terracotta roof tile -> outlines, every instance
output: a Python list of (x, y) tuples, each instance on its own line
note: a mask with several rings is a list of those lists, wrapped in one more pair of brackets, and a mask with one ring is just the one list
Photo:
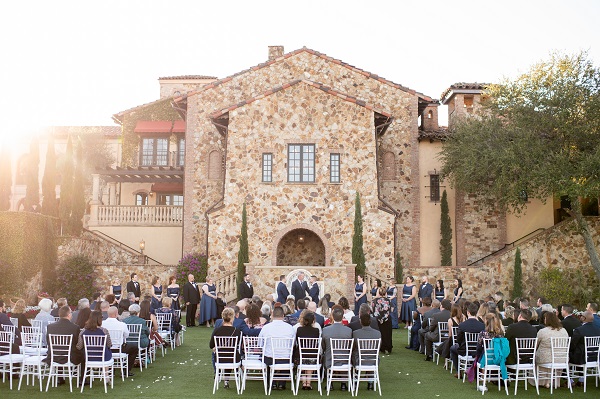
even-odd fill
[(159, 80), (171, 80), (200, 79), (216, 79), (218, 78), (214, 76), (196, 75), (179, 75), (177, 76), (176, 76), (159, 77)]
[(474, 82), (470, 83), (464, 82), (459, 82), (454, 84), (453, 84), (442, 93), (440, 97), (441, 101), (443, 102), (447, 100), (446, 98), (452, 91), (463, 90), (484, 90), (490, 83), (482, 83)]
[(419, 141), (428, 139), (434, 141), (441, 141), (445, 140), (448, 136), (449, 132), (447, 127), (442, 126), (435, 130), (423, 130), (419, 129), (419, 135), (418, 139)]
[(333, 58), (317, 51), (304, 47), (276, 58), (236, 73), (228, 77), (209, 83), (198, 90), (192, 91), (184, 95), (174, 98), (175, 103), (188, 97), (213, 88), (232, 79), (237, 76), (247, 73), (249, 71), (254, 71), (268, 66), (302, 52), (306, 52), (326, 60), (348, 68), (367, 77), (370, 77), (396, 88), (417, 96), (428, 102), (435, 102), (432, 98), (416, 91), (388, 80), (339, 60)]
[(331, 88), (320, 83), (304, 79), (302, 80), (294, 80), (279, 86), (270, 89), (264, 92), (239, 103), (230, 106), (214, 112), (209, 115), (210, 119), (215, 119), (225, 114), (243, 106), (266, 97), (270, 95), (300, 83), (306, 84), (321, 90), (328, 94), (336, 96), (344, 100), (361, 106), (378, 113), (387, 117), (391, 117), (391, 113), (380, 109), (364, 101)]

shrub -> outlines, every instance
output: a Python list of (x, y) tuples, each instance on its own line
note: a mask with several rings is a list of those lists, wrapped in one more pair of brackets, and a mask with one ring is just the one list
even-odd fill
[(567, 303), (574, 305), (578, 309), (584, 309), (588, 302), (598, 302), (600, 299), (600, 289), (597, 278), (591, 267), (587, 270), (583, 271), (578, 269), (567, 269), (563, 270), (553, 265), (541, 270), (539, 277), (540, 286), (539, 289), (540, 295), (546, 297), (548, 302), (556, 306), (560, 304)]
[(395, 278), (397, 282), (398, 283), (402, 283), (403, 279), (402, 276), (403, 272), (403, 268), (401, 260), (400, 254), (401, 253), (397, 252), (395, 258)]
[(92, 298), (93, 293), (101, 291), (97, 284), (97, 276), (92, 262), (89, 257), (82, 255), (75, 255), (66, 259), (59, 269), (58, 278), (58, 290), (61, 296), (66, 297), (69, 303), (77, 303), (80, 298)]
[(178, 263), (177, 269), (175, 277), (178, 284), (182, 287), (188, 280), (187, 275), (193, 274), (197, 283), (205, 282), (207, 275), (207, 256), (199, 253), (191, 253), (185, 255)]

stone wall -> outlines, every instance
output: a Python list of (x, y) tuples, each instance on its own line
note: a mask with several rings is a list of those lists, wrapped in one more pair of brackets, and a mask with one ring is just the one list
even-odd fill
[[(154, 276), (159, 276), (159, 283), (165, 287), (167, 286), (169, 277), (175, 274), (177, 267), (176, 265), (160, 265), (138, 264), (115, 264), (111, 265), (96, 265), (95, 269), (98, 276), (98, 285), (103, 288), (103, 294), (109, 293), (112, 280), (118, 277), (125, 293), (126, 282), (130, 281), (130, 275), (134, 272), (138, 274), (138, 280), (142, 292), (142, 296), (152, 294), (152, 286), (151, 281)], [(166, 288), (164, 292), (166, 295)]]
[(106, 265), (125, 264), (137, 264), (139, 261), (139, 254), (124, 247), (120, 247), (88, 231), (84, 231), (80, 237), (62, 237), (59, 242), (58, 249), (58, 264), (60, 265), (67, 257), (79, 255), (84, 255), (92, 259), (94, 263)]
[[(224, 136), (219, 133), (208, 116), (212, 112), (243, 102), (268, 90), (300, 78), (322, 83), (380, 109), (389, 111), (395, 119), (381, 140), (381, 148), (395, 152), (398, 178), (380, 192), (399, 212), (397, 249), (407, 264), (418, 263), (418, 190), (418, 179), (417, 144), (417, 95), (411, 91), (307, 49), (303, 49), (278, 58), (271, 63), (256, 67), (220, 81), (218, 85), (210, 84), (188, 98), (186, 156), (186, 165), (196, 165), (191, 174), (186, 172), (185, 195), (186, 200), (184, 242), (184, 253), (192, 251), (208, 252), (211, 257), (209, 267), (222, 272), (231, 271), (237, 251), (235, 241), (239, 233), (241, 202), (237, 203), (238, 207), (236, 219), (224, 220), (216, 209), (222, 207), (223, 183), (222, 179), (208, 179), (208, 154), (216, 148), (224, 154), (226, 149)], [(309, 135), (317, 134), (320, 140), (327, 134), (326, 148), (341, 148), (346, 155), (351, 151), (350, 136), (341, 126), (360, 125), (361, 149), (368, 141), (370, 148), (364, 155), (370, 162), (368, 173), (363, 174), (362, 168), (348, 168), (349, 157), (342, 155), (342, 173), (356, 174), (358, 179), (368, 179), (367, 184), (351, 182), (346, 178), (342, 185), (320, 188), (324, 195), (314, 198), (311, 205), (323, 209), (330, 206), (326, 201), (330, 195), (335, 196), (344, 191), (346, 205), (336, 211), (345, 219), (352, 220), (353, 189), (358, 189), (363, 195), (366, 223), (374, 223), (364, 232), (385, 248), (380, 257), (374, 253), (367, 261), (378, 264), (372, 272), (388, 274), (393, 266), (393, 216), (388, 214), (385, 224), (369, 218), (378, 213), (379, 202), (377, 198), (376, 174), (372, 172), (376, 166), (373, 117), (356, 117), (365, 112), (361, 107), (353, 106), (356, 110), (339, 112), (337, 103), (324, 94), (287, 100), (285, 106), (268, 109), (252, 104), (243, 108), (243, 115), (230, 115), (232, 123), (236, 118), (237, 135), (247, 133), (240, 129), (249, 127), (262, 140), (263, 148), (273, 148), (272, 141), (279, 140), (280, 123), (297, 125), (294, 129), (308, 139)], [(228, 182), (225, 188), (226, 194), (244, 183), (243, 174), (231, 180), (238, 166), (254, 162), (254, 169), (260, 164), (247, 155), (245, 144), (256, 147), (250, 136), (246, 136), (241, 151), (231, 153), (230, 146), (224, 165)], [(302, 215), (296, 204), (307, 204), (296, 199), (286, 204), (280, 193), (290, 189), (286, 186), (279, 186), (272, 189), (260, 188), (261, 193), (245, 193), (262, 202), (260, 207), (268, 209), (278, 207), (281, 213), (291, 211), (291, 216)], [(351, 227), (344, 222), (335, 230), (321, 229), (330, 234), (334, 245), (335, 262), (348, 263), (350, 245)], [(294, 222), (290, 220), (283, 225), (266, 213), (267, 218), (254, 218), (255, 228), (271, 229), (271, 238), (251, 249), (250, 253), (262, 260), (270, 257), (273, 249), (270, 245), (275, 230)], [(207, 231), (222, 236), (231, 248), (212, 257), (218, 250), (215, 239), (207, 240)], [(278, 142), (275, 149), (279, 151), (278, 168), (286, 161)], [(330, 115), (329, 120), (319, 116), (313, 112), (318, 108)], [(335, 126), (322, 123), (331, 121), (333, 115), (341, 122)], [(319, 222), (309, 219), (308, 223), (320, 226)], [(329, 109), (320, 104), (322, 100), (326, 101)], [(228, 260), (220, 264), (220, 257)], [(244, 198), (236, 193), (234, 198)], [(324, 161), (319, 167), (327, 167)], [(297, 220), (306, 222), (303, 216)]]
[[(586, 250), (582, 236), (577, 233), (574, 222), (569, 220), (559, 224), (535, 237), (520, 244), (523, 275), (523, 288), (524, 294), (533, 297), (539, 292), (539, 273), (549, 266), (556, 267), (564, 271), (573, 270), (580, 270), (586, 278), (588, 287), (597, 281)], [(453, 280), (461, 277), (466, 298), (482, 298), (497, 291), (502, 291), (507, 299), (512, 288), (516, 247), (489, 259), (481, 265), (468, 267), (404, 267), (404, 275), (429, 276), (430, 280), (443, 279), (452, 292), (454, 288)], [(600, 217), (587, 217), (597, 249), (600, 245)], [(565, 284), (579, 284), (575, 281), (565, 281)]]

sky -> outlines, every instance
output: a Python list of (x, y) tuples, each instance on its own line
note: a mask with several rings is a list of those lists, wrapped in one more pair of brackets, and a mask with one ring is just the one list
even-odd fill
[(556, 50), (570, 53), (587, 51), (596, 64), (600, 64), (600, 1), (588, 0), (472, 1), (468, 0), (388, 1), (323, 0), (283, 1), (225, 1), (215, 2), (182, 0), (172, 1), (132, 0), (21, 0), (4, 3), (0, 20), (0, 115), (2, 119), (0, 143), (14, 149), (25, 144), (41, 127), (59, 125), (114, 125), (112, 114), (159, 98), (158, 77), (191, 74), (224, 77), (266, 61), (269, 45), (283, 45), (286, 53), (306, 46), (435, 98), (454, 82), (493, 82), (518, 74)]

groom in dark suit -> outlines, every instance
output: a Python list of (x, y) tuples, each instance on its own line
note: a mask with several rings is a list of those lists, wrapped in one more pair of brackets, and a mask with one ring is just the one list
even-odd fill
[(242, 299), (250, 299), (253, 297), (254, 293), (253, 287), (250, 281), (250, 276), (247, 272), (244, 276), (244, 280), (239, 284), (239, 288), (238, 292), (240, 301)]
[(186, 327), (195, 327), (195, 317), (198, 305), (200, 301), (200, 295), (199, 288), (195, 281), (195, 278), (193, 274), (188, 274), (188, 281), (183, 287), (183, 297), (187, 307), (186, 314)]
[(286, 284), (286, 278), (285, 274), (280, 276), (280, 281), (277, 286), (277, 297), (276, 301), (281, 303), (283, 304), (286, 302), (287, 298), (290, 294)]
[(319, 302), (319, 294), (320, 292), (319, 287), (317, 283), (317, 277), (313, 274), (310, 278), (310, 285), (309, 294), (312, 300), (313, 301), (318, 304)]
[(135, 303), (139, 303), (140, 301), (141, 293), (140, 286), (138, 282), (138, 278), (137, 273), (135, 273), (135, 272), (131, 274), (131, 279), (127, 284), (126, 286), (127, 292), (131, 292), (135, 294)]
[(305, 276), (303, 272), (300, 272), (297, 277), (297, 280), (293, 281), (291, 288), (291, 292), (295, 299), (296, 305), (299, 299), (304, 299), (308, 293), (309, 289), (307, 282), (304, 280)]

